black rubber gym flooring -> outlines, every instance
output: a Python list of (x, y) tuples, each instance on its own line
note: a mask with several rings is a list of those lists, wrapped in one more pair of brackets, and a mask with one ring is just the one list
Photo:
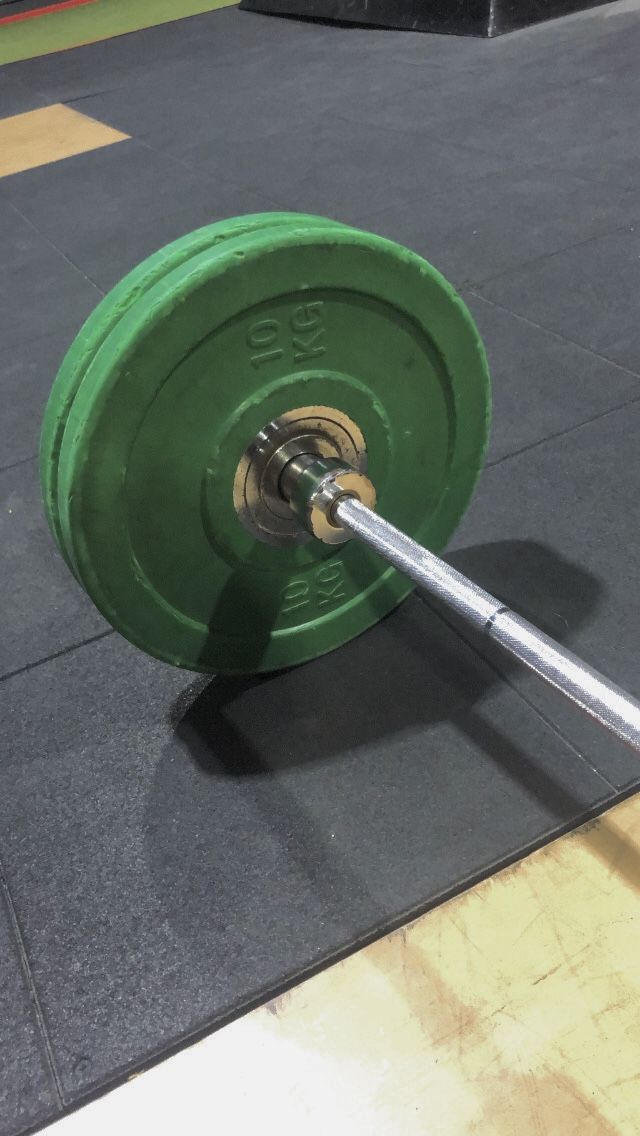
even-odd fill
[(477, 496), (449, 551), (450, 560), (638, 695), (638, 566), (640, 391), (640, 130), (640, 15), (625, 3), (490, 41), (322, 26), (253, 15), (232, 8), (0, 70), (2, 116), (61, 101), (132, 136), (126, 141), (0, 180), (1, 520), (2, 577), (0, 835), (4, 904), (0, 910), (0, 1131), (21, 1133), (148, 1061), (512, 860), (640, 784), (639, 762), (536, 682), (497, 658), (487, 659), (418, 598), (341, 652), (289, 673), (254, 682), (194, 678), (144, 657), (108, 629), (61, 563), (42, 518), (35, 457), (42, 408), (60, 356), (101, 293), (144, 256), (179, 234), (219, 217), (271, 208), (316, 211), (398, 238), (430, 259), (461, 288), (486, 340), (494, 379), (495, 422), (492, 446)]

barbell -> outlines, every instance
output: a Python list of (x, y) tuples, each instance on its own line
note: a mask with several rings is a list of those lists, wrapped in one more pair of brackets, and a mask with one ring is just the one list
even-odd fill
[(209, 225), (174, 242), (144, 261), (105, 296), (74, 340), (60, 368), (46, 408), (40, 450), (41, 481), (48, 523), (67, 565), (107, 620), (132, 643), (161, 660), (193, 670), (231, 674), (271, 671), (296, 665), (339, 647), (389, 613), (417, 584), (516, 657), (636, 749), (640, 749), (640, 704), (439, 558), (470, 500), (482, 467), (490, 422), (490, 383), (485, 351), (471, 315), (451, 285), (424, 259), (393, 242), (326, 219), (290, 213), (269, 213)]

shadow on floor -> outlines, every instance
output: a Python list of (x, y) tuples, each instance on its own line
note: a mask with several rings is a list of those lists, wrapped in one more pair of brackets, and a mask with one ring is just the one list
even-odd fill
[[(171, 710), (171, 720), (178, 738), (203, 771), (232, 776), (259, 774), (326, 759), (356, 746), (363, 746), (418, 724), (424, 728), (446, 718), (461, 724), (491, 753), (500, 754), (499, 738), (492, 737), (473, 710), (500, 679), (460, 646), (456, 634), (444, 632), (439, 617), (428, 609), (416, 620), (416, 609), (404, 606), (364, 635), (336, 651), (302, 667), (265, 676), (203, 678), (188, 686)], [(449, 556), (448, 561), (559, 641), (582, 626), (597, 608), (601, 587), (593, 577), (546, 546), (531, 541), (501, 541), (462, 550)], [(269, 725), (278, 724), (278, 728), (263, 735), (236, 713), (241, 704), (248, 706), (250, 692), (264, 692), (252, 703), (264, 705), (268, 691)], [(424, 684), (416, 683), (416, 666), (424, 665)], [(439, 678), (437, 689), (428, 681), (430, 670)], [(407, 682), (406, 668), (411, 667), (411, 682)]]
[[(292, 670), (255, 678), (200, 678), (185, 689), (170, 712), (174, 739), (163, 756), (149, 803), (147, 837), (156, 893), (179, 936), (199, 952), (212, 934), (224, 938), (228, 919), (235, 927), (273, 920), (294, 946), (284, 969), (290, 976), (306, 941), (334, 951), (376, 927), (387, 927), (413, 904), (416, 886), (425, 906), (481, 877), (537, 839), (585, 819), (609, 793), (590, 770), (574, 784), (565, 769), (549, 760), (549, 745), (561, 754), (565, 744), (552, 736), (532, 710), (501, 683), (496, 672), (417, 597), (410, 597), (399, 609), (340, 650)], [(519, 610), (552, 631), (584, 625), (599, 602), (600, 585), (585, 572), (538, 543), (502, 541), (456, 553), (456, 562), (502, 598), (520, 595)], [(409, 855), (414, 884), (388, 894), (384, 877), (372, 888), (376, 869), (355, 866), (350, 841), (365, 841), (367, 865), (388, 856), (390, 879)], [(347, 842), (333, 841), (333, 815)], [(399, 824), (416, 833), (405, 842)], [(475, 765), (467, 782), (466, 760)], [(341, 797), (353, 811), (345, 817)]]

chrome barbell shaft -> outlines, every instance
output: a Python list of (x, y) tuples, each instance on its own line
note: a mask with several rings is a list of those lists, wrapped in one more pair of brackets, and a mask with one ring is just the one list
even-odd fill
[(640, 703), (498, 600), (441, 559), (418, 544), (354, 497), (342, 496), (334, 503), (331, 510), (332, 519), (432, 595), (554, 687), (608, 730), (636, 750), (640, 752)]

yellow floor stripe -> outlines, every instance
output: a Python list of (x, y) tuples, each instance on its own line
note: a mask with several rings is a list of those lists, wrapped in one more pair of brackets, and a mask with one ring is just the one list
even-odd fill
[(0, 120), (0, 177), (16, 173), (124, 140), (129, 136), (98, 122), (63, 104), (56, 104)]

